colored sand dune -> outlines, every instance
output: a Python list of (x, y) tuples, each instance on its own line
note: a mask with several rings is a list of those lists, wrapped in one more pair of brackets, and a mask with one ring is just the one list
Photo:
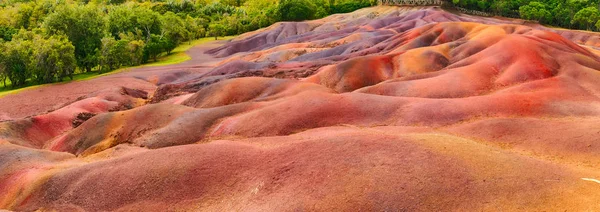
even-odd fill
[[(0, 98), (4, 120), (0, 125), (0, 208), (15, 210), (103, 211), (108, 210), (139, 211), (353, 211), (474, 210), (478, 211), (549, 210), (600, 211), (600, 79), (600, 33), (552, 29), (518, 20), (456, 14), (434, 7), (403, 7), (381, 6), (304, 22), (285, 22), (239, 36), (231, 41), (192, 49), (190, 62), (164, 67), (148, 67), (82, 82), (34, 89)], [(40, 97), (38, 102), (24, 103), (22, 99)]]

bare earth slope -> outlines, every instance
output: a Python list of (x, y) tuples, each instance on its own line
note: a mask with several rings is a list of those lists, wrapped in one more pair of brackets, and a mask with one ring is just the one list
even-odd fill
[[(30, 110), (10, 109), (25, 103), (6, 103), (12, 107), (1, 110), (11, 119), (0, 123), (0, 208), (19, 210), (103, 211), (108, 210), (139, 211), (191, 210), (214, 211), (376, 211), (423, 210), (530, 211), (549, 210), (592, 211), (600, 209), (600, 59), (596, 49), (600, 47), (600, 35), (595, 33), (552, 29), (514, 19), (484, 18), (451, 13), (435, 7), (385, 7), (381, 6), (299, 23), (278, 23), (267, 28), (245, 34), (221, 46), (215, 44), (206, 52), (217, 58), (198, 53), (201, 57), (177, 66), (147, 68), (79, 83), (81, 94), (52, 87), (58, 96), (75, 97), (73, 101), (49, 100)], [(36, 97), (37, 88), (5, 97), (0, 101)], [(104, 83), (110, 89), (89, 89)], [(40, 112), (51, 104), (56, 110)]]

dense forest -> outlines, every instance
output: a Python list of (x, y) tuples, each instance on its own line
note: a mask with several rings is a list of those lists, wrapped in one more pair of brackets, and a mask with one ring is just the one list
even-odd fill
[(520, 18), (537, 21), (543, 24), (566, 28), (600, 31), (600, 16), (599, 7), (600, 1), (596, 0), (505, 0), (453, 0), (454, 5), (465, 8), (491, 13), (495, 15), (516, 18)]
[(10, 0), (0, 4), (0, 81), (4, 87), (11, 85), (15, 87), (31, 84), (39, 84), (60, 81), (71, 78), (77, 73), (96, 72), (101, 73), (127, 66), (133, 66), (156, 60), (159, 56), (168, 54), (181, 43), (190, 41), (203, 37), (215, 37), (239, 34), (268, 26), (279, 21), (296, 21), (320, 18), (333, 13), (349, 12), (364, 7), (371, 6), (374, 2), (367, 0), (222, 0), (218, 1), (206, 0), (131, 1), (126, 0)]

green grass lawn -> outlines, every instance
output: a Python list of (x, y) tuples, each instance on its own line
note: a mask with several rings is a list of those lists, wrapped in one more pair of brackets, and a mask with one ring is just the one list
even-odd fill
[[(119, 69), (104, 73), (100, 74), (99, 72), (91, 72), (74, 74), (73, 79), (65, 78), (63, 82), (56, 82), (59, 83), (64, 83), (72, 81), (76, 81), (87, 80), (106, 75), (122, 72), (132, 68), (152, 66), (160, 66), (176, 64), (189, 60), (191, 57), (185, 53), (188, 50), (192, 47), (207, 42), (214, 41), (214, 37), (206, 37), (191, 42), (187, 42), (183, 43), (177, 47), (168, 55), (164, 55), (159, 58), (156, 62), (153, 61), (139, 66), (125, 67)], [(41, 86), (48, 85), (50, 84), (35, 85), (33, 83), (29, 82), (24, 86), (16, 88), (12, 88), (10, 81), (7, 80), (7, 85), (4, 87), (0, 86), (0, 97), (6, 95), (11, 94), (28, 89), (35, 88)], [(225, 37), (219, 38), (219, 40), (225, 40), (233, 38), (235, 36), (229, 36)], [(55, 84), (57, 83), (50, 83)]]

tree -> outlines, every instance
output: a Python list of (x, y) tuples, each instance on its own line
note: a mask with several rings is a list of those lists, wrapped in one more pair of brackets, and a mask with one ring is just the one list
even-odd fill
[(214, 15), (219, 16), (223, 15), (224, 14), (231, 14), (235, 13), (238, 9), (238, 8), (217, 2), (213, 2), (213, 3), (207, 5), (199, 9), (198, 13), (209, 17)]
[(458, 6), (470, 9), (480, 10), (480, 6), (478, 3), (480, 2), (477, 0), (452, 0), (453, 4)]
[(559, 3), (552, 11), (553, 21), (551, 24), (563, 27), (571, 27), (571, 21), (572, 17), (570, 16), (569, 9), (565, 8), (562, 3)]
[(351, 0), (349, 1), (344, 1), (335, 3), (331, 5), (330, 6), (331, 13), (346, 13), (351, 12), (358, 9), (366, 7), (371, 6), (371, 3), (367, 0)]
[(16, 28), (20, 28), (29, 29), (30, 25), (30, 17), (32, 16), (33, 12), (32, 2), (28, 4), (21, 4), (18, 8), (18, 13), (16, 17), (15, 17), (17, 22), (16, 24)]
[(70, 43), (66, 37), (51, 37), (49, 39), (53, 52), (52, 56), (56, 57), (57, 64), (55, 66), (60, 71), (58, 75), (58, 80), (61, 81), (65, 77), (69, 77), (72, 81), (73, 75), (77, 66), (77, 62), (75, 56), (75, 47)]
[(29, 23), (30, 29), (33, 29), (39, 27), (39, 25), (43, 23), (44, 19), (50, 14), (54, 12), (57, 6), (65, 4), (64, 0), (36, 0), (35, 2), (34, 0), (33, 10), (29, 18)]
[(251, 22), (248, 30), (254, 30), (268, 26), (280, 20), (278, 13), (278, 2), (275, 0), (248, 0), (246, 3), (246, 8), (247, 13), (250, 18)]
[(65, 36), (52, 36), (47, 39), (45, 39), (39, 35), (35, 35), (33, 40), (34, 46), (33, 45), (32, 59), (30, 67), (33, 79), (38, 83), (48, 83), (57, 81), (61, 81), (65, 77), (70, 77), (72, 80), (72, 76), (76, 67), (76, 62), (74, 54), (74, 47)]
[(597, 8), (595, 7), (587, 7), (578, 11), (574, 16), (572, 20), (572, 23), (582, 25), (586, 27), (586, 29), (590, 30), (590, 26), (594, 25), (598, 20), (600, 18), (600, 14)]
[(167, 51), (171, 47), (166, 38), (156, 35), (152, 34), (150, 40), (146, 42), (146, 44), (144, 47), (144, 54), (143, 61), (145, 62), (149, 60), (151, 58), (155, 61), (157, 61), (158, 55), (159, 55), (163, 52)]
[(4, 7), (0, 7), (0, 25), (9, 27), (18, 28), (17, 19), (19, 12), (19, 8), (14, 6), (6, 6)]
[(108, 3), (111, 4), (121, 4), (125, 2), (125, 0), (108, 0)]
[(209, 26), (209, 33), (216, 38), (214, 39), (217, 40), (219, 36), (223, 36), (225, 32), (225, 27), (223, 24), (219, 23), (211, 23)]
[[(131, 41), (127, 39), (115, 40), (111, 35), (102, 39), (102, 47), (99, 55), (101, 72), (106, 72), (117, 69), (124, 66), (135, 65), (139, 65), (142, 61), (144, 46), (144, 41), (140, 40), (131, 40)], [(160, 53), (160, 50), (155, 50), (159, 53)]]
[(166, 52), (167, 54), (171, 54), (172, 50), (173, 50), (177, 47), (178, 43), (177, 44), (174, 40), (166, 38), (164, 38), (164, 37), (160, 39), (161, 47), (161, 52)]
[(136, 17), (132, 8), (126, 5), (120, 5), (118, 6), (114, 6), (109, 9), (108, 18), (108, 29), (115, 39), (122, 33), (134, 32), (137, 25), (136, 21)]
[(239, 7), (245, 3), (247, 1), (243, 0), (221, 0), (222, 3), (228, 5), (232, 6)]
[(31, 41), (27, 41), (22, 39), (14, 39), (13, 41), (5, 43), (1, 62), (4, 69), (5, 76), (11, 81), (13, 87), (24, 85), (31, 74), (28, 67), (31, 63), (33, 44)]
[(529, 20), (535, 20), (544, 23), (549, 23), (552, 18), (551, 14), (546, 8), (548, 7), (544, 4), (539, 2), (533, 1), (528, 4), (529, 5), (522, 6), (519, 8), (519, 12), (521, 16), (522, 17)]
[(127, 49), (129, 61), (126, 62), (125, 65), (138, 65), (142, 63), (143, 62), (145, 42), (144, 41), (145, 37), (142, 34), (140, 30), (136, 30), (138, 31), (135, 33), (123, 33), (119, 34), (119, 36), (120, 40), (127, 41)]
[(158, 13), (143, 7), (137, 7), (133, 9), (133, 14), (135, 18), (135, 22), (136, 26), (138, 26), (143, 30), (144, 34), (146, 37), (146, 43), (151, 38), (151, 34), (155, 33), (159, 33), (161, 24), (159, 18), (160, 14), (158, 14)]
[(78, 66), (87, 71), (91, 71), (92, 68), (98, 65), (98, 59), (97, 54), (101, 46), (101, 41), (103, 34), (105, 24), (100, 12), (93, 5), (79, 6), (69, 6), (71, 5), (58, 8), (56, 12), (48, 16), (44, 21), (43, 28), (51, 35), (65, 34), (69, 39), (75, 48), (75, 55)]
[(130, 61), (129, 65), (138, 65), (142, 63), (144, 53), (143, 52), (145, 44), (144, 41), (140, 40), (132, 40), (127, 43), (127, 48), (129, 55)]
[(5, 41), (11, 41), (13, 36), (13, 35), (17, 33), (17, 29), (13, 28), (14, 27), (4, 26), (0, 26), (0, 39), (1, 39)]
[(6, 80), (7, 78), (12, 82), (13, 86), (20, 86), (25, 84), (29, 78), (34, 83), (48, 83), (58, 81), (65, 77), (72, 77), (76, 64), (74, 53), (74, 47), (65, 36), (51, 36), (45, 39), (42, 35), (21, 29), (18, 33), (14, 35), (13, 40), (2, 45), (2, 54), (0, 57), (0, 65), (2, 73), (0, 78), (6, 87)]
[(186, 38), (187, 38), (189, 33), (186, 28), (184, 21), (178, 16), (172, 12), (168, 12), (160, 17), (161, 28), (160, 26), (161, 32), (161, 36), (167, 39), (171, 42), (176, 46), (177, 45)]
[(316, 12), (317, 8), (313, 3), (307, 0), (280, 0), (279, 5), (278, 11), (280, 15), (282, 20), (287, 21), (300, 21), (313, 19)]
[(575, 13), (584, 8), (587, 6), (588, 6), (589, 2), (588, 0), (566, 0), (565, 2), (566, 8), (568, 8), (570, 16), (571, 17), (572, 17), (576, 14)]
[(107, 72), (113, 69), (116, 65), (118, 58), (113, 54), (113, 50), (115, 46), (117, 41), (112, 37), (106, 37), (101, 40), (101, 44), (102, 43), (99, 57), (100, 69), (101, 72)]
[(225, 32), (222, 34), (227, 35), (232, 35), (239, 34), (242, 27), (241, 21), (240, 18), (238, 18), (237, 14), (233, 14), (233, 15), (226, 14), (222, 19), (221, 23), (223, 23), (224, 29)]
[(187, 15), (184, 22), (186, 31), (187, 32), (186, 37), (186, 38), (191, 45), (191, 41), (200, 37), (201, 37), (201, 35), (205, 33), (205, 31), (203, 27), (198, 23), (198, 20), (188, 15)]
[(187, 14), (192, 12), (195, 10), (193, 1), (187, 0), (169, 0), (165, 2), (167, 3), (163, 3), (155, 4), (152, 8), (153, 10), (158, 12), (161, 14), (163, 14), (169, 11), (174, 13), (178, 13)]
[(0, 42), (0, 81), (4, 82), (3, 83), (3, 87), (6, 87), (6, 81), (8, 78), (4, 62), (5, 53), (6, 49), (4, 42), (1, 39)]

